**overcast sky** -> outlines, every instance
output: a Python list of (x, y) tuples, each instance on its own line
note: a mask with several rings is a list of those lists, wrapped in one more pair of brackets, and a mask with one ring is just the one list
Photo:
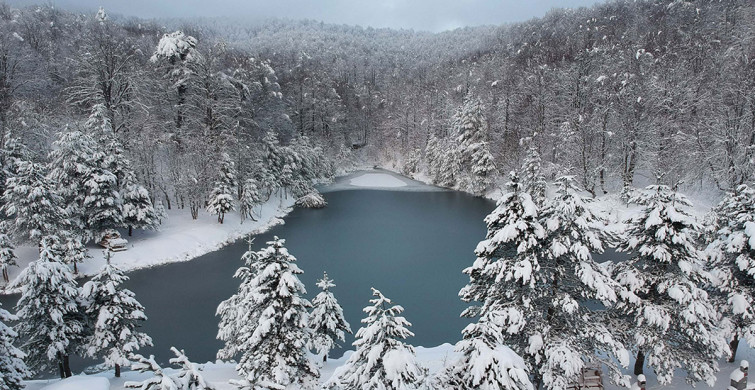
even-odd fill
[(265, 0), (51, 0), (7, 0), (12, 6), (23, 6), (42, 3), (50, 3), (60, 8), (77, 11), (92, 11), (103, 5), (108, 13), (142, 17), (182, 17), (209, 16), (214, 17), (231, 16), (238, 18), (262, 19), (273, 17), (293, 19), (312, 19), (333, 23), (376, 27), (411, 28), (418, 30), (441, 31), (460, 27), (521, 21), (541, 16), (554, 7), (572, 7), (589, 6), (601, 0)]

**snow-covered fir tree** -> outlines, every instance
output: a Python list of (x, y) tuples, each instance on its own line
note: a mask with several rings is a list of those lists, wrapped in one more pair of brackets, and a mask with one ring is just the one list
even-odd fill
[(174, 382), (178, 385), (178, 389), (185, 390), (213, 390), (214, 388), (205, 379), (201, 372), (203, 368), (201, 365), (191, 362), (183, 350), (179, 351), (176, 347), (171, 347), (171, 351), (175, 354), (176, 357), (170, 359), (170, 363), (179, 367), (179, 371), (174, 376)]
[(695, 243), (698, 233), (698, 226), (683, 208), (691, 206), (691, 202), (683, 195), (664, 185), (650, 185), (631, 202), (644, 205), (642, 212), (627, 221), (628, 227), (625, 239), (618, 249), (631, 255), (629, 259), (616, 265), (614, 270), (616, 280), (625, 288), (617, 305), (628, 321), (627, 336), (637, 353), (635, 374), (642, 374), (643, 363), (652, 368), (657, 375), (659, 383), (665, 385), (671, 382), (676, 369), (686, 370), (686, 381), (692, 383), (703, 381), (712, 386), (718, 367), (717, 359), (728, 351), (726, 339), (718, 327), (720, 315), (701, 286), (711, 278), (703, 270), (700, 253)]
[(218, 222), (222, 224), (226, 213), (234, 210), (233, 197), (237, 185), (236, 178), (236, 172), (234, 164), (230, 157), (227, 153), (223, 153), (219, 162), (218, 175), (208, 201), (207, 210), (210, 214), (218, 216)]
[(125, 183), (122, 190), (122, 206), (123, 222), (128, 228), (128, 235), (131, 236), (133, 229), (157, 229), (160, 224), (161, 219), (152, 203), (148, 190), (138, 183), (133, 175), (126, 175)]
[(8, 224), (9, 232), (14, 239), (37, 245), (44, 236), (56, 234), (66, 229), (68, 223), (67, 214), (63, 208), (63, 200), (57, 192), (46, 176), (46, 171), (42, 165), (32, 161), (19, 161), (17, 174), (7, 179), (5, 192), (3, 198), (4, 202), (3, 209), (5, 216), (10, 218), (12, 222)]
[(255, 389), (275, 389), (293, 385), (311, 388), (319, 375), (317, 368), (307, 357), (307, 348), (310, 338), (307, 309), (312, 305), (301, 296), (307, 292), (297, 275), (303, 273), (295, 263), (295, 259), (284, 246), (285, 241), (276, 237), (258, 252), (247, 251), (244, 258), (246, 265), (238, 270), (235, 276), (242, 279), (238, 293), (219, 305), (218, 314), (221, 318), (218, 338), (225, 342), (225, 347), (217, 354), (221, 358), (241, 354), (236, 368), (240, 376)]
[(61, 378), (70, 377), (69, 356), (81, 341), (83, 329), (82, 318), (78, 301), (78, 290), (76, 282), (68, 267), (61, 260), (56, 236), (45, 236), (40, 242), (40, 256), (38, 260), (30, 263), (19, 277), (22, 293), (16, 307), (19, 321), (15, 328), (23, 341), (22, 348), (27, 355), (26, 361), (30, 368), (38, 372), (58, 367)]
[(602, 253), (606, 242), (612, 241), (605, 228), (605, 220), (591, 210), (591, 199), (580, 196), (581, 191), (572, 176), (562, 176), (556, 180), (556, 195), (539, 213), (546, 232), (539, 255), (539, 270), (535, 273), (536, 283), (530, 304), (533, 310), (533, 316), (525, 319), (527, 323), (525, 327), (531, 342), (525, 356), (533, 363), (535, 378), (541, 379), (544, 386), (551, 389), (565, 388), (575, 382), (588, 363), (607, 367), (609, 376), (613, 381), (623, 385), (629, 385), (629, 378), (623, 376), (618, 365), (626, 367), (629, 361), (629, 353), (613, 334), (609, 318), (604, 311), (597, 311), (586, 305), (598, 302), (608, 309), (616, 304), (620, 286), (611, 277), (608, 271), (593, 260), (592, 253)]
[(524, 191), (528, 192), (531, 196), (536, 205), (541, 206), (546, 202), (546, 182), (545, 177), (542, 171), (542, 162), (541, 157), (534, 143), (531, 143), (528, 149), (522, 168), (522, 183)]
[(376, 289), (372, 288), (374, 298), (369, 301), (373, 304), (363, 309), (367, 316), (362, 320), (363, 326), (356, 332), (356, 339), (353, 344), (356, 349), (346, 363), (345, 368), (336, 379), (337, 385), (344, 389), (355, 390), (382, 390), (417, 389), (421, 387), (426, 375), (426, 371), (417, 361), (413, 347), (405, 343), (405, 339), (414, 335), (408, 328), (411, 324), (401, 315), (403, 307), (396, 305)]
[[(2, 270), (2, 275), (3, 279), (7, 284), (9, 281), (8, 268), (17, 265), (17, 257), (14, 251), (15, 249), (9, 236), (0, 230), (0, 270)], [(0, 223), (0, 229), (4, 229), (5, 222)]]
[(132, 371), (136, 371), (142, 373), (151, 373), (154, 375), (140, 382), (132, 381), (128, 381), (124, 383), (124, 388), (133, 388), (141, 390), (181, 390), (173, 378), (165, 373), (163, 368), (156, 362), (154, 355), (150, 355), (149, 358), (137, 354), (130, 357), (133, 362), (131, 366)]
[(15, 341), (17, 340), (18, 334), (11, 328), (7, 325), (9, 322), (16, 321), (17, 317), (0, 307), (0, 389), (7, 390), (19, 390), (24, 388), (23, 379), (32, 375), (24, 361), (25, 355), (21, 350), (14, 346)]
[(74, 235), (85, 236), (86, 215), (83, 208), (87, 194), (84, 190), (86, 181), (95, 167), (96, 145), (93, 138), (89, 135), (77, 130), (66, 128), (57, 134), (57, 139), (53, 144), (53, 149), (49, 154), (49, 180), (55, 184), (58, 194), (63, 198), (66, 211), (69, 216), (70, 230)]
[(120, 377), (120, 367), (130, 365), (128, 357), (142, 347), (152, 345), (151, 337), (137, 330), (146, 319), (144, 308), (134, 297), (134, 293), (121, 285), (129, 279), (121, 270), (110, 262), (110, 252), (106, 250), (105, 254), (107, 263), (92, 279), (84, 284), (81, 290), (81, 298), (85, 313), (91, 328), (91, 333), (86, 342), (86, 355), (93, 358), (103, 358), (106, 366), (115, 368), (115, 377)]
[(463, 169), (467, 176), (463, 180), (465, 184), (462, 189), (481, 196), (491, 184), (491, 176), (495, 171), (495, 165), (487, 141), (487, 126), (483, 111), (483, 105), (480, 99), (468, 94), (465, 98), (463, 103), (457, 110), (453, 118), (453, 127), (452, 134), (454, 135), (458, 150), (458, 157)]
[(268, 194), (273, 193), (277, 190), (282, 187), (282, 180), (284, 167), (286, 163), (286, 157), (283, 149), (280, 145), (277, 134), (273, 131), (268, 131), (262, 139), (261, 144), (259, 167), (256, 170), (259, 176), (258, 181), (262, 188), (267, 189)]
[(527, 367), (523, 359), (504, 344), (503, 337), (507, 330), (502, 327), (501, 312), (493, 311), (484, 315), (475, 323), (470, 324), (462, 330), (463, 338), (454, 349), (462, 354), (458, 361), (451, 361), (433, 380), (433, 387), (440, 390), (535, 390), (529, 378)]
[(83, 262), (90, 257), (84, 241), (87, 239), (84, 236), (78, 235), (72, 230), (68, 230), (61, 233), (63, 237), (61, 241), (62, 257), (63, 262), (66, 264), (72, 265), (74, 274), (78, 274), (78, 264)]
[(240, 200), (240, 213), (242, 222), (247, 218), (248, 218), (255, 222), (254, 213), (255, 208), (260, 205), (263, 201), (258, 184), (257, 180), (253, 178), (249, 178), (244, 181), (242, 188), (242, 192)]
[[(90, 171), (84, 183), (84, 190), (86, 195), (83, 204), (83, 211), (85, 216), (85, 228), (87, 231), (90, 239), (98, 239), (106, 232), (110, 230), (114, 230), (123, 226), (122, 201), (121, 196), (118, 190), (117, 177), (110, 171), (102, 167), (101, 162)], [(98, 152), (100, 159), (104, 157), (104, 153)]]
[(330, 289), (335, 287), (333, 280), (329, 279), (325, 271), (322, 279), (318, 280), (317, 286), (323, 290), (313, 299), (312, 303), (313, 307), (309, 317), (309, 327), (312, 331), (312, 336), (311, 347), (319, 354), (323, 355), (323, 361), (327, 361), (328, 354), (334, 347), (339, 346), (338, 342), (344, 342), (346, 332), (351, 333), (352, 331), (343, 314), (343, 310)]
[(710, 267), (717, 282), (716, 286), (721, 293), (716, 295), (717, 305), (723, 313), (731, 330), (730, 355), (729, 362), (734, 362), (740, 338), (745, 340), (749, 346), (755, 346), (755, 309), (752, 305), (755, 300), (755, 190), (746, 185), (739, 185), (734, 192), (728, 194), (715, 209), (715, 230), (712, 241), (706, 249)]

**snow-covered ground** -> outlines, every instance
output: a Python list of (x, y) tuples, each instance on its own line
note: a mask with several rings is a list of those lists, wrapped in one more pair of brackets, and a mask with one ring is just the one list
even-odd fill
[(363, 189), (378, 190), (403, 191), (448, 191), (445, 189), (427, 184), (388, 170), (378, 169), (376, 170), (362, 170), (348, 174), (337, 178), (335, 182), (318, 189), (323, 193), (338, 191)]
[[(82, 375), (72, 377), (63, 381), (58, 379), (26, 381), (26, 390), (96, 390), (108, 389), (102, 386), (102, 379), (108, 378), (111, 390), (123, 389), (126, 381), (141, 381), (149, 378), (151, 374), (135, 372), (123, 371), (121, 378), (114, 378), (112, 370), (88, 376)], [(456, 359), (457, 355), (453, 350), (453, 346), (449, 344), (444, 344), (433, 348), (416, 347), (416, 351), (419, 362), (430, 370), (430, 373), (435, 373), (449, 361)], [(235, 370), (235, 363), (217, 362), (204, 364), (203, 376), (218, 390), (236, 390), (236, 387), (228, 383), (229, 379), (240, 379)], [(337, 368), (343, 366), (353, 352), (349, 351), (338, 359), (329, 360), (325, 365), (320, 368), (320, 383), (324, 383), (331, 379)], [(167, 369), (166, 373), (171, 376), (177, 372), (172, 369)], [(82, 386), (88, 383), (95, 387)]]
[[(124, 371), (121, 378), (114, 378), (112, 370), (87, 376), (83, 375), (75, 376), (64, 381), (57, 379), (25, 381), (26, 390), (103, 390), (107, 389), (116, 390), (125, 389), (124, 383), (128, 381), (141, 381), (149, 378), (150, 374), (136, 372)], [(444, 344), (433, 348), (416, 347), (417, 359), (425, 367), (429, 369), (429, 374), (433, 375), (446, 365), (453, 363), (458, 357), (451, 344)], [(227, 383), (231, 379), (239, 379), (235, 369), (235, 364), (217, 361), (204, 364), (203, 376), (218, 390), (234, 390), (237, 388)], [(729, 385), (729, 376), (739, 365), (740, 359), (745, 359), (755, 364), (755, 351), (745, 346), (740, 346), (738, 359), (735, 363), (720, 362), (721, 371), (717, 375), (718, 379), (711, 389), (716, 390), (725, 390)], [(686, 383), (682, 371), (675, 377), (671, 385), (665, 386), (658, 385), (651, 370), (646, 370), (647, 390), (666, 389), (694, 389), (691, 385)], [(330, 360), (320, 368), (320, 383), (324, 383), (331, 379), (338, 368), (344, 365), (354, 351), (348, 351), (339, 359)], [(604, 375), (604, 383), (606, 390), (618, 390), (623, 389), (608, 382)], [(168, 376), (177, 373), (172, 369), (167, 369)], [(710, 388), (704, 384), (698, 384), (696, 388)], [(632, 361), (627, 372), (634, 366)], [(107, 383), (105, 379), (109, 380), (109, 387), (106, 387)]]
[(374, 187), (387, 188), (404, 187), (408, 185), (404, 181), (399, 179), (392, 175), (384, 173), (367, 173), (354, 178), (349, 181), (352, 186), (365, 187)]
[[(239, 212), (233, 212), (226, 215), (223, 224), (218, 224), (216, 216), (211, 215), (204, 210), (200, 210), (198, 220), (193, 220), (188, 209), (176, 209), (168, 210), (168, 215), (160, 227), (160, 231), (135, 231), (131, 237), (122, 232), (124, 238), (128, 239), (127, 251), (113, 253), (111, 261), (119, 267), (127, 271), (175, 262), (187, 261), (202, 255), (219, 249), (247, 235), (263, 232), (273, 226), (283, 223), (282, 218), (290, 211), (295, 199), (291, 198), (282, 199), (275, 195), (258, 209), (259, 213), (255, 217), (256, 221), (246, 219), (242, 224)], [(103, 248), (91, 243), (88, 248), (91, 257), (78, 266), (80, 276), (95, 275), (105, 263)], [(37, 247), (23, 246), (16, 249), (19, 266), (10, 268), (11, 287), (23, 268), (38, 257)], [(14, 293), (19, 288), (7, 288), (0, 278), (0, 293)]]

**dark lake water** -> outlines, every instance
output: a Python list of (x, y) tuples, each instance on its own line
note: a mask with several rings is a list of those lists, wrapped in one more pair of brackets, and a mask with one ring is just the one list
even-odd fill
[[(370, 287), (374, 287), (405, 308), (405, 317), (414, 325), (410, 328), (416, 335), (408, 343), (429, 347), (459, 340), (461, 330), (469, 321), (458, 316), (465, 307), (457, 295), (468, 279), (461, 271), (474, 261), (473, 249), (486, 233), (483, 218), (495, 207), (494, 202), (452, 191), (420, 192), (351, 190), (326, 193), (329, 206), (321, 210), (297, 209), (285, 218), (286, 223), (256, 237), (254, 249), (258, 249), (274, 236), (285, 238), (287, 248), (297, 259), (310, 300), (320, 291), (314, 284), (325, 270), (338, 286), (332, 290), (344, 309), (345, 317), (356, 333), (371, 295)], [(142, 329), (154, 339), (155, 347), (140, 350), (142, 354), (155, 354), (162, 363), (169, 359), (171, 346), (185, 349), (191, 359), (198, 362), (213, 361), (221, 343), (216, 339), (218, 319), (214, 314), (218, 304), (236, 291), (240, 281), (231, 277), (241, 264), (240, 258), (247, 246), (243, 241), (190, 261), (131, 272), (127, 285), (145, 307), (148, 320)], [(0, 297), (4, 308), (10, 309), (18, 297)], [(94, 363), (75, 359), (71, 363), (79, 370)], [(344, 349), (332, 351), (331, 357), (339, 357)], [(350, 334), (345, 345), (350, 348), (353, 338)]]

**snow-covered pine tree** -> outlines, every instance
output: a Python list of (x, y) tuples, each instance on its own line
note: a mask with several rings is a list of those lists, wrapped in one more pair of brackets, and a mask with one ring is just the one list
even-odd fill
[(38, 245), (44, 236), (52, 235), (66, 229), (68, 223), (67, 214), (63, 208), (63, 200), (57, 192), (46, 176), (46, 172), (43, 166), (33, 161), (17, 161), (17, 167), (18, 171), (16, 175), (8, 178), (5, 192), (3, 197), (4, 201), (3, 210), (6, 217), (11, 218), (12, 222), (8, 224), (9, 232), (14, 239)]
[(481, 196), (489, 187), (491, 183), (491, 176), (495, 170), (494, 161), (487, 142), (487, 126), (483, 111), (483, 106), (481, 100), (469, 94), (465, 98), (463, 103), (457, 110), (453, 118), (453, 134), (456, 140), (461, 168), (468, 176), (462, 181), (467, 185), (462, 189)]
[(214, 387), (209, 384), (204, 378), (201, 372), (203, 368), (201, 365), (191, 362), (183, 350), (179, 351), (176, 347), (171, 347), (171, 351), (177, 356), (170, 359), (170, 363), (180, 367), (179, 372), (174, 377), (174, 381), (180, 390), (214, 390)]
[(440, 155), (439, 159), (438, 174), (436, 184), (437, 184), (443, 187), (451, 188), (462, 183), (463, 182), (462, 173), (463, 173), (462, 158), (458, 146), (450, 139), (441, 139), (439, 145)]
[(412, 325), (401, 315), (403, 308), (399, 305), (394, 305), (392, 301), (384, 296), (376, 289), (372, 288), (374, 298), (369, 301), (373, 304), (363, 310), (368, 316), (361, 322), (365, 325), (356, 332), (356, 340), (353, 344), (356, 350), (347, 362), (345, 367), (336, 380), (338, 384), (345, 389), (354, 390), (394, 390), (417, 389), (421, 387), (426, 375), (426, 370), (417, 363), (414, 348), (403, 341), (407, 338), (415, 335), (407, 328)]
[(19, 390), (25, 387), (21, 380), (32, 375), (24, 362), (25, 354), (19, 349), (13, 345), (17, 338), (18, 334), (11, 328), (7, 326), (7, 323), (17, 320), (17, 317), (0, 307), (0, 389), (7, 390)]
[[(486, 238), (477, 245), (475, 252), (477, 258), (471, 267), (466, 268), (463, 272), (469, 276), (470, 282), (459, 293), (462, 301), (475, 303), (463, 312), (462, 316), (472, 318), (479, 317), (478, 326), (465, 329), (464, 338), (459, 347), (466, 357), (460, 362), (467, 365), (458, 368), (461, 373), (489, 363), (478, 360), (489, 358), (469, 349), (481, 342), (479, 347), (497, 350), (503, 345), (507, 345), (524, 358), (531, 373), (537, 372), (533, 354), (528, 355), (531, 346), (538, 347), (531, 336), (541, 330), (534, 327), (542, 324), (528, 324), (527, 320), (539, 315), (533, 302), (537, 297), (538, 274), (541, 270), (537, 252), (541, 249), (541, 242), (545, 237), (545, 230), (539, 221), (538, 209), (528, 193), (523, 190), (517, 174), (512, 171), (508, 185), (509, 191), (500, 198), (495, 209), (485, 219), (487, 230)], [(472, 377), (463, 376), (454, 380), (461, 384), (480, 381), (493, 383), (498, 379), (492, 378), (486, 379), (479, 374)], [(496, 332), (487, 326), (497, 326), (507, 330), (500, 335), (500, 340), (485, 338), (487, 334)]]
[(124, 388), (134, 388), (142, 390), (180, 390), (177, 383), (168, 375), (166, 375), (163, 369), (155, 360), (154, 355), (150, 355), (148, 359), (141, 355), (137, 354), (131, 356), (129, 360), (132, 360), (131, 367), (132, 371), (137, 371), (141, 373), (153, 372), (153, 376), (140, 382), (128, 381), (124, 383)]
[(322, 279), (318, 280), (317, 286), (323, 290), (312, 301), (313, 307), (309, 317), (309, 327), (312, 331), (312, 337), (311, 346), (319, 354), (323, 354), (323, 362), (327, 361), (328, 354), (334, 347), (338, 346), (338, 341), (345, 342), (345, 332), (352, 333), (350, 326), (344, 317), (342, 308), (329, 288), (335, 287), (333, 280), (329, 279), (325, 271)]
[(247, 240), (248, 246), (247, 251), (242, 255), (241, 259), (244, 265), (235, 272), (234, 278), (242, 279), (238, 291), (238, 292), (220, 303), (216, 311), (216, 316), (220, 316), (219, 328), (217, 339), (225, 341), (224, 347), (218, 351), (217, 355), (218, 359), (232, 359), (244, 350), (242, 350), (243, 345), (237, 341), (239, 340), (239, 332), (244, 331), (248, 325), (256, 322), (256, 317), (249, 317), (252, 315), (256, 316), (260, 313), (252, 312), (250, 290), (255, 273), (255, 265), (257, 253), (252, 250), (253, 238)]
[(280, 145), (277, 134), (273, 131), (268, 131), (263, 138), (261, 142), (261, 153), (259, 163), (259, 167), (256, 171), (260, 176), (258, 181), (262, 187), (272, 193), (282, 187), (281, 178), (286, 159), (283, 149)]
[(27, 363), (34, 371), (45, 371), (57, 365), (62, 379), (71, 376), (69, 364), (69, 356), (82, 338), (83, 327), (78, 298), (78, 287), (69, 269), (60, 259), (57, 238), (53, 236), (45, 236), (40, 242), (40, 258), (28, 265), (19, 278), (22, 292), (16, 308), (19, 321), (15, 328), (23, 342), (22, 348), (27, 354)]
[[(539, 221), (537, 208), (529, 194), (523, 191), (517, 174), (513, 170), (510, 174), (510, 180), (507, 184), (509, 191), (498, 200), (497, 206), (485, 219), (487, 230), (486, 238), (477, 245), (475, 252), (477, 258), (471, 267), (466, 268), (463, 272), (469, 276), (470, 281), (459, 293), (462, 301), (475, 303), (463, 312), (462, 316), (472, 318), (480, 316), (491, 309), (500, 310), (499, 306), (505, 303), (511, 315), (512, 324), (516, 324), (515, 317), (523, 319), (535, 281), (532, 273), (538, 271), (539, 263), (536, 255), (541, 242), (545, 237), (545, 230)], [(526, 339), (520, 332), (523, 325), (511, 327), (511, 335)], [(517, 282), (502, 284), (498, 289), (500, 280)], [(519, 340), (515, 344), (527, 343), (529, 340)]]
[(236, 172), (233, 161), (227, 153), (222, 153), (218, 170), (218, 176), (208, 201), (207, 210), (210, 214), (218, 216), (218, 222), (222, 224), (226, 213), (234, 210), (233, 199), (233, 194), (236, 189), (237, 184), (236, 179)]
[(128, 226), (128, 235), (131, 236), (134, 228), (139, 229), (151, 229), (156, 230), (161, 222), (161, 219), (153, 205), (148, 192), (143, 186), (138, 183), (133, 174), (127, 174), (122, 191), (122, 203), (123, 223)]
[(755, 309), (752, 305), (755, 300), (755, 190), (746, 185), (739, 185), (734, 192), (728, 194), (715, 209), (715, 230), (713, 239), (706, 249), (711, 271), (717, 281), (717, 288), (721, 293), (715, 295), (717, 305), (730, 325), (732, 332), (730, 346), (731, 353), (729, 361), (734, 363), (740, 338), (745, 340), (748, 345), (755, 347)]
[(137, 330), (142, 322), (147, 319), (144, 313), (144, 308), (135, 298), (133, 292), (122, 287), (123, 282), (127, 281), (128, 277), (110, 261), (110, 251), (105, 251), (107, 264), (89, 281), (84, 284), (80, 293), (84, 308), (84, 312), (89, 322), (91, 329), (91, 335), (86, 342), (86, 355), (93, 358), (104, 358), (106, 366), (115, 368), (115, 377), (120, 377), (120, 367), (130, 365), (128, 356), (144, 346), (151, 346), (152, 342), (149, 336)]
[(541, 206), (546, 202), (546, 182), (545, 177), (542, 171), (542, 161), (539, 153), (534, 143), (531, 143), (528, 149), (522, 168), (522, 183), (524, 191), (528, 192), (531, 196), (536, 205)]
[(242, 279), (239, 292), (226, 301), (222, 302), (218, 309), (221, 320), (218, 338), (225, 341), (225, 346), (218, 354), (221, 358), (241, 353), (236, 369), (241, 377), (257, 389), (275, 389), (297, 384), (305, 388), (312, 387), (319, 374), (317, 368), (307, 358), (307, 346), (311, 335), (307, 326), (309, 302), (301, 296), (307, 292), (297, 275), (303, 273), (295, 264), (295, 259), (284, 246), (285, 240), (274, 237), (267, 247), (255, 252), (245, 254), (247, 266), (240, 268), (235, 275)]
[(470, 146), (469, 152), (471, 152), (470, 162), (471, 178), (469, 191), (476, 195), (481, 196), (489, 189), (493, 182), (493, 176), (496, 170), (494, 159), (489, 149), (489, 144), (483, 141)]
[(78, 263), (83, 263), (89, 256), (85, 243), (86, 238), (77, 234), (70, 230), (69, 230), (62, 233), (63, 238), (61, 244), (62, 248), (62, 259), (64, 263), (72, 265), (74, 274), (78, 274)]
[(700, 286), (711, 278), (702, 271), (701, 256), (694, 242), (699, 228), (682, 206), (691, 206), (691, 202), (683, 195), (664, 185), (650, 185), (631, 202), (644, 205), (642, 212), (627, 221), (628, 229), (619, 250), (629, 253), (631, 257), (615, 266), (615, 279), (627, 289), (621, 295), (617, 307), (629, 320), (628, 336), (637, 352), (635, 374), (642, 374), (643, 362), (654, 369), (659, 383), (665, 385), (671, 382), (675, 370), (680, 368), (686, 371), (686, 380), (691, 384), (702, 380), (712, 386), (718, 367), (716, 360), (728, 351), (726, 339), (718, 326), (720, 315), (709, 299), (707, 294)]
[(99, 104), (93, 106), (91, 115), (85, 124), (86, 129), (96, 142), (96, 146), (91, 157), (93, 164), (83, 180), (83, 191), (85, 195), (82, 207), (85, 218), (85, 228), (90, 239), (99, 239), (106, 231), (116, 229), (124, 226), (123, 219), (122, 200), (119, 181), (123, 179), (128, 171), (127, 163), (123, 161), (123, 153), (116, 140), (104, 106)]
[[(3, 279), (7, 284), (9, 281), (8, 268), (17, 265), (17, 257), (15, 254), (14, 249), (15, 249), (9, 236), (2, 231), (0, 231), (0, 270), (2, 270), (2, 275)], [(0, 229), (5, 230), (5, 226), (6, 222), (2, 222), (0, 225)]]
[(243, 222), (246, 218), (250, 218), (252, 221), (256, 221), (254, 218), (254, 209), (263, 202), (262, 196), (261, 196), (257, 180), (253, 178), (249, 178), (244, 181), (242, 188), (242, 192), (240, 200), (240, 207), (241, 221)]
[(96, 155), (96, 145), (93, 138), (88, 134), (67, 127), (57, 134), (57, 139), (53, 144), (53, 149), (49, 154), (49, 181), (55, 184), (57, 193), (63, 198), (66, 210), (69, 216), (71, 233), (80, 236), (85, 236), (86, 216), (83, 209), (86, 196), (85, 182), (89, 177), (96, 163), (94, 159)]
[(527, 366), (522, 358), (505, 345), (502, 337), (507, 331), (499, 325), (504, 322), (499, 320), (500, 312), (492, 311), (484, 315), (475, 323), (470, 324), (462, 330), (463, 338), (457, 345), (455, 349), (462, 354), (459, 360), (450, 362), (433, 380), (433, 388), (441, 390), (535, 390), (529, 378)]
[(435, 134), (430, 134), (428, 138), (427, 143), (425, 149), (425, 161), (427, 169), (428, 174), (434, 184), (438, 182), (438, 178), (441, 153), (439, 149), (440, 145), (440, 141)]
[(619, 365), (626, 367), (629, 362), (629, 353), (613, 334), (606, 311), (597, 311), (587, 305), (597, 302), (608, 308), (615, 306), (620, 287), (607, 271), (592, 259), (592, 253), (602, 253), (606, 242), (613, 241), (605, 228), (605, 220), (591, 210), (591, 199), (582, 197), (573, 176), (562, 176), (556, 180), (556, 197), (547, 203), (539, 214), (546, 233), (538, 257), (540, 269), (535, 273), (535, 285), (530, 304), (532, 308), (532, 317), (525, 317), (526, 324), (524, 328), (532, 342), (527, 350), (519, 351), (531, 363), (536, 381), (551, 389), (566, 388), (577, 381), (582, 369), (589, 363), (607, 367), (612, 381), (627, 386), (630, 378), (622, 375)]

